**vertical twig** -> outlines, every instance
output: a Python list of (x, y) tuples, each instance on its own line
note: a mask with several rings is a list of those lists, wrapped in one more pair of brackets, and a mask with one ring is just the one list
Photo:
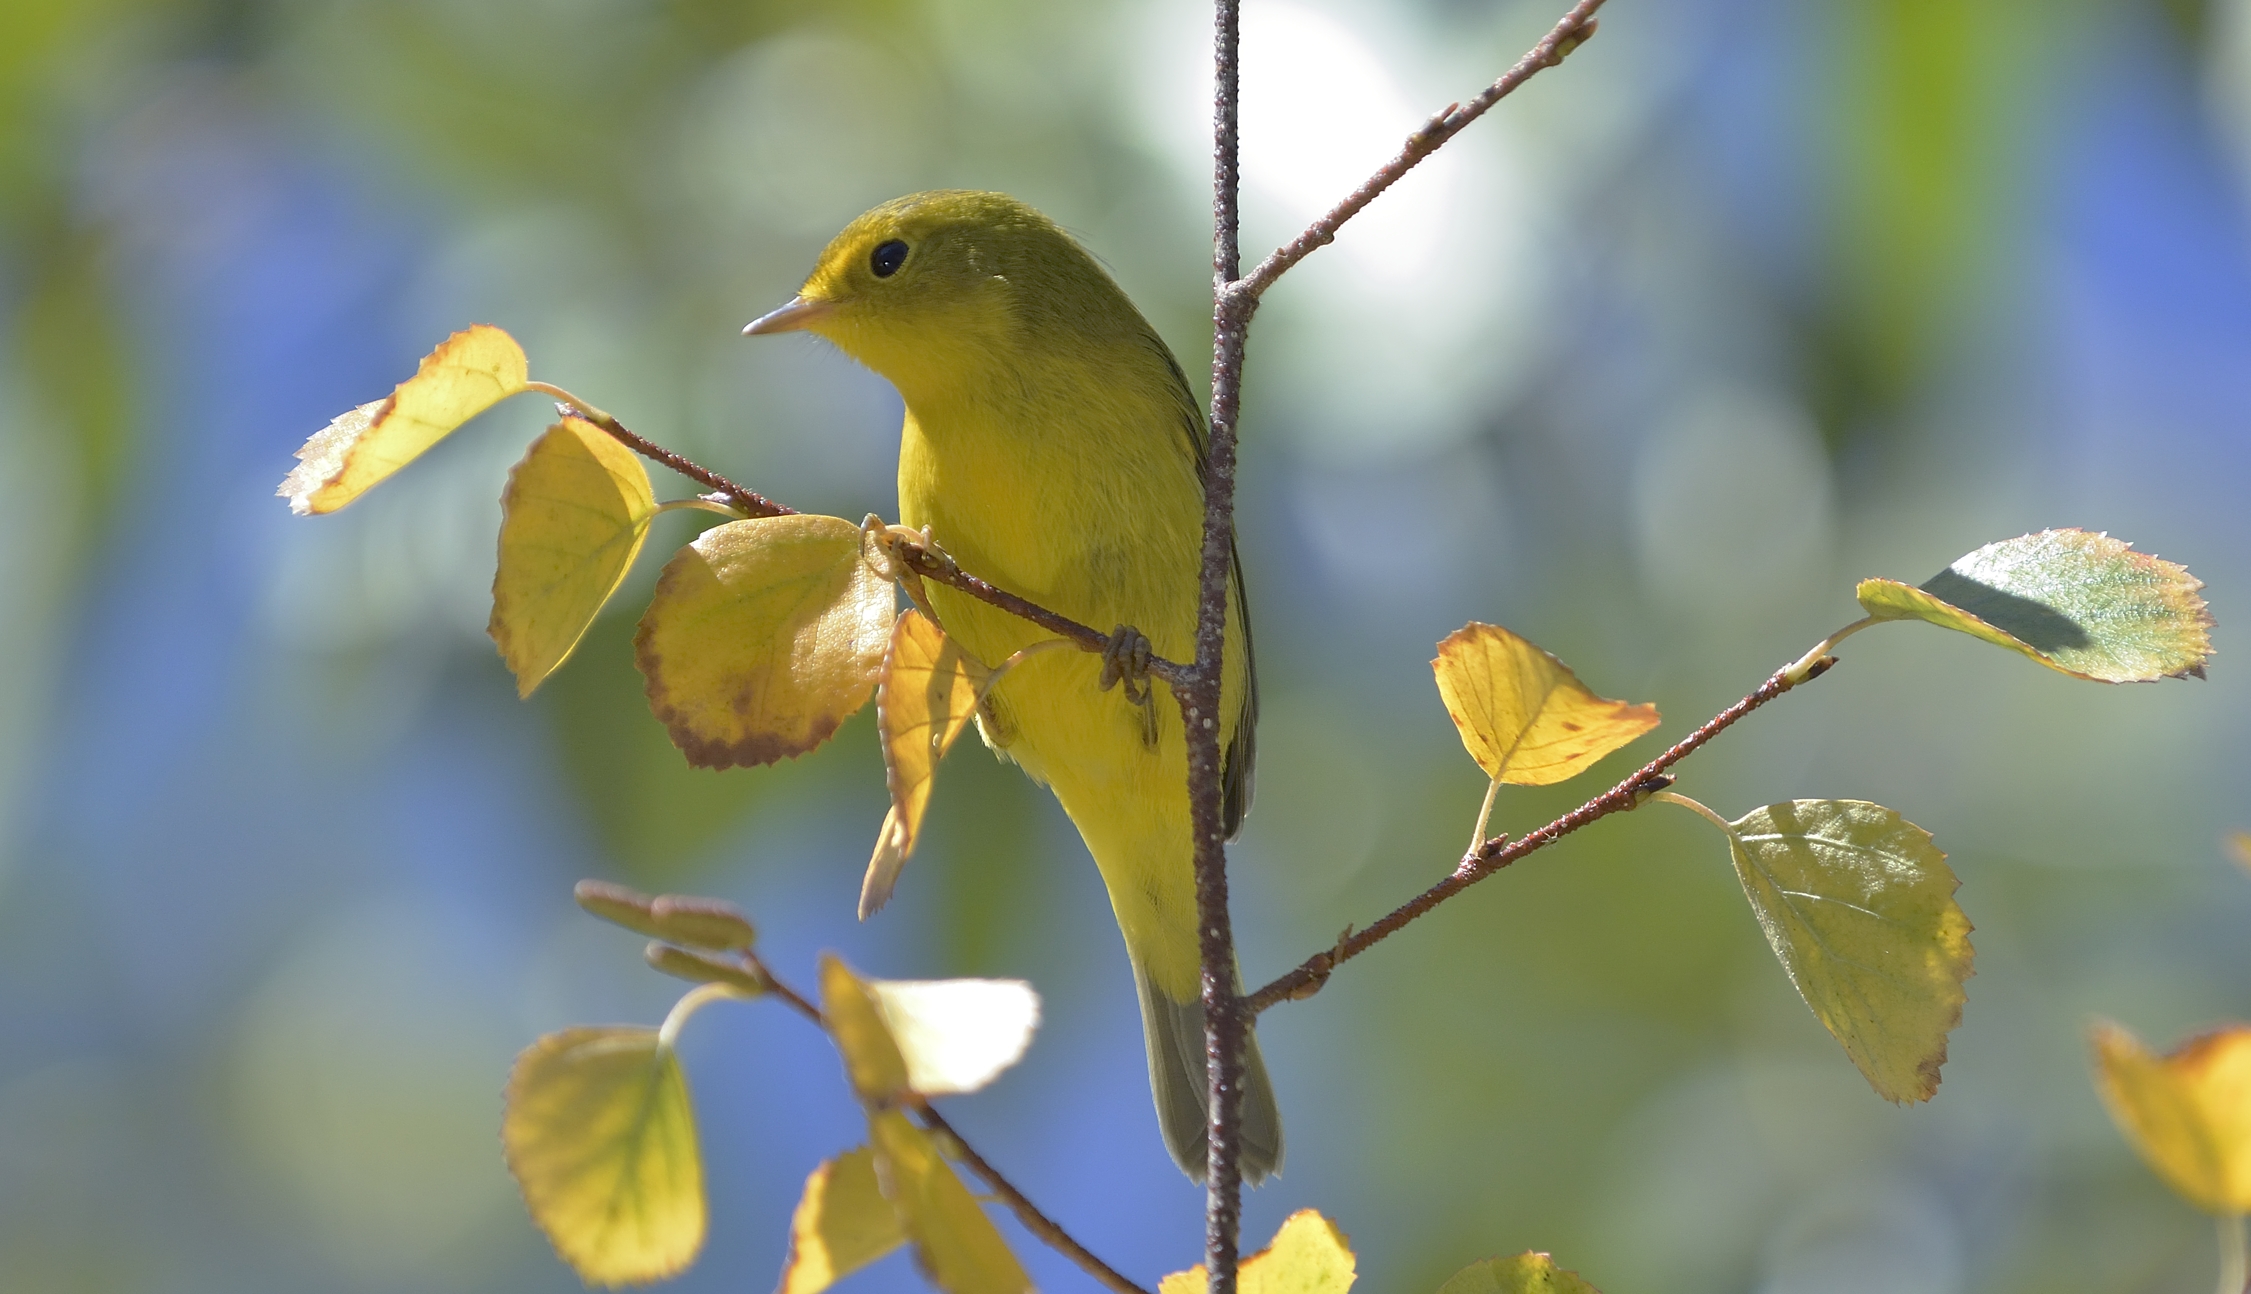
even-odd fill
[(1247, 324), (1256, 299), (1233, 291), (1240, 272), (1237, 211), (1240, 0), (1214, 0), (1214, 338), (1212, 395), (1194, 682), (1178, 695), (1186, 732), (1209, 1079), (1207, 1150), (1206, 1266), (1209, 1294), (1235, 1294), (1240, 1216), (1239, 1124), (1245, 1024), (1237, 991), (1225, 864), (1220, 736), (1224, 641), (1233, 540), (1232, 503), (1236, 461), (1236, 429)]

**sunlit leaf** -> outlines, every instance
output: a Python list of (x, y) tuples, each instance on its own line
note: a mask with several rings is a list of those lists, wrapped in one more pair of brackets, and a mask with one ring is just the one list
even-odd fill
[(1971, 925), (1952, 897), (1959, 883), (1928, 833), (1883, 806), (1858, 801), (1800, 800), (1764, 806), (1727, 825), (1735, 869), (1760, 925), (1797, 990), (1877, 1092), (1893, 1102), (1924, 1101), (1936, 1093), (1950, 1031), (1959, 1023), (1972, 964)]
[(276, 490), (298, 515), (330, 513), (344, 506), (485, 409), (525, 388), (529, 369), (523, 351), (507, 332), (489, 325), (477, 325), (452, 335), (421, 362), (417, 374), (398, 386), (389, 397), (349, 410), (312, 437), (297, 453), (300, 462)]
[(1439, 1288), (1438, 1294), (1599, 1294), (1595, 1287), (1575, 1273), (1557, 1266), (1549, 1254), (1526, 1252), (1512, 1257), (1487, 1259), (1463, 1269)]
[(909, 1090), (908, 1065), (891, 1033), (882, 1008), (873, 990), (834, 955), (823, 955), (820, 965), (821, 1009), (825, 1023), (842, 1056), (855, 1091), (866, 1102), (886, 1102)]
[(991, 671), (919, 611), (910, 609), (896, 619), (884, 660), (877, 701), (879, 727), (893, 807), (884, 822), (862, 891), (859, 914), (864, 919), (887, 903), (900, 870), (913, 851), (930, 797), (936, 765), (972, 719), (981, 691)]
[(947, 1164), (929, 1134), (913, 1124), (903, 1112), (893, 1109), (871, 1113), (869, 1124), (879, 1181), (914, 1247), (918, 1263), (927, 1278), (948, 1294), (1026, 1294), (1033, 1288), (1028, 1276), (980, 1205)]
[(896, 1209), (881, 1193), (872, 1150), (863, 1146), (819, 1166), (809, 1178), (792, 1220), (790, 1248), (778, 1294), (816, 1294), (842, 1277), (890, 1253), (908, 1240)]
[(652, 938), (703, 949), (733, 950), (751, 947), (755, 941), (755, 928), (736, 906), (718, 898), (669, 894), (651, 897), (625, 886), (589, 879), (576, 883), (573, 899), (587, 912)]
[(2233, 860), (2247, 871), (2251, 871), (2251, 831), (2237, 830), (2229, 833), (2226, 839), (2226, 849)]
[(1040, 999), (1029, 984), (1018, 980), (953, 979), (933, 981), (866, 981), (889, 1032), (905, 1062), (908, 1087), (925, 1096), (967, 1093), (981, 1088), (1022, 1057), (1040, 1020)]
[(1560, 660), (1502, 627), (1473, 622), (1441, 641), (1432, 663), (1441, 695), (1469, 753), (1492, 779), (1515, 785), (1548, 785), (1570, 778), (1659, 724), (1656, 708), (1600, 698), (1586, 688)]
[(2128, 544), (2102, 534), (2068, 529), (2045, 531), (1991, 544), (1967, 555), (1918, 588), (1888, 579), (1862, 580), (1856, 592), (1864, 608), (1877, 619), (1920, 619), (2006, 647), (2071, 676), (2105, 682), (2151, 681), (2169, 676), (2200, 675), (2211, 654), (2209, 611), (2197, 591), (2203, 585), (2182, 566), (2132, 550)]
[[(1356, 1259), (1344, 1234), (1318, 1212), (1309, 1209), (1296, 1212), (1282, 1224), (1268, 1248), (1243, 1259), (1238, 1270), (1239, 1294), (1344, 1294), (1356, 1280)], [(1166, 1276), (1159, 1285), (1158, 1294), (1204, 1294), (1208, 1287), (1207, 1269), (1200, 1264), (1191, 1269)]]
[(2115, 1025), (2099, 1024), (2092, 1035), (2097, 1059), (2097, 1086), (2115, 1122), (2147, 1163), (2174, 1190), (2198, 1208), (2219, 1215), (2251, 1214), (2251, 1027), (2234, 1026), (2199, 1035), (2164, 1056), (2151, 1055), (2133, 1035)]
[(726, 984), (750, 996), (763, 995), (769, 987), (763, 979), (742, 965), (710, 954), (653, 940), (644, 950), (644, 959), (655, 970), (690, 982)]
[(893, 620), (894, 588), (862, 559), (862, 528), (835, 517), (787, 515), (732, 522), (706, 531), (667, 563), (634, 644), (652, 708), (693, 765), (716, 768), (765, 764), (813, 750), (870, 698)]
[(502, 500), (503, 515), (488, 632), (526, 697), (568, 657), (629, 571), (657, 509), (648, 474), (635, 454), (589, 423), (574, 417), (561, 420), (536, 440), (512, 472)]
[(561, 1257), (589, 1284), (647, 1283), (678, 1273), (691, 1263), (704, 1240), (706, 1213), (695, 1128), (686, 1082), (673, 1052), (660, 1046), (656, 1030), (635, 1028), (576, 1028), (545, 1036), (520, 1054), (506, 1090), (503, 1149), (533, 1217)]

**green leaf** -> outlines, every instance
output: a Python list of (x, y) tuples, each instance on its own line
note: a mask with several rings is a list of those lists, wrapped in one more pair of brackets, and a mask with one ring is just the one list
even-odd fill
[(689, 1092), (675, 1056), (649, 1028), (581, 1027), (547, 1035), (521, 1053), (507, 1087), (502, 1139), (504, 1151), (534, 1220), (561, 1256), (587, 1283), (610, 1286), (659, 1280), (685, 1270), (700, 1249), (707, 1225), (700, 1162)]
[(2012, 649), (2072, 677), (2117, 683), (2202, 674), (2211, 654), (2209, 610), (2197, 591), (2203, 584), (2178, 565), (2131, 549), (2130, 545), (2102, 534), (2068, 529), (2045, 531), (1992, 544), (1968, 554), (1918, 588), (1888, 579), (1866, 579), (1856, 589), (1858, 600), (1878, 620), (1919, 619)]
[(872, 1149), (861, 1147), (820, 1165), (810, 1176), (792, 1220), (790, 1250), (783, 1272), (778, 1294), (817, 1294), (839, 1279), (884, 1256), (908, 1241), (897, 1211), (881, 1192)]
[(1959, 1022), (1972, 965), (1971, 924), (1951, 897), (1959, 884), (1929, 834), (1886, 807), (1859, 801), (1798, 800), (1758, 808), (1727, 826), (1737, 876), (1770, 943), (1803, 998), (1879, 1094), (1895, 1102), (1927, 1100), (1936, 1092), (1950, 1032)]
[(512, 471), (502, 499), (503, 514), (488, 633), (518, 681), (519, 696), (526, 697), (569, 656), (632, 567), (657, 509), (647, 471), (632, 452), (586, 421), (569, 416), (542, 434)]
[[(1239, 1294), (1345, 1294), (1356, 1280), (1356, 1258), (1344, 1234), (1319, 1212), (1307, 1208), (1286, 1219), (1267, 1248), (1242, 1260), (1238, 1273)], [(1209, 1284), (1207, 1270), (1201, 1265), (1166, 1276), (1159, 1285), (1158, 1294), (1205, 1294)]]
[(864, 559), (862, 528), (836, 517), (789, 515), (732, 522), (706, 531), (667, 563), (635, 640), (636, 660), (645, 678), (651, 708), (693, 765), (712, 768), (761, 765), (802, 754), (825, 742), (872, 694), (893, 622), (894, 590)]
[(768, 989), (767, 983), (743, 965), (705, 953), (653, 940), (644, 948), (644, 959), (654, 970), (694, 983), (719, 983), (729, 985), (747, 996), (762, 996)]
[(897, 1109), (870, 1114), (869, 1127), (879, 1181), (911, 1240), (922, 1272), (946, 1294), (1031, 1294), (1031, 1281), (992, 1222), (945, 1161), (932, 1138)]
[(1440, 1287), (1438, 1294), (1599, 1294), (1595, 1287), (1574, 1272), (1558, 1267), (1547, 1253), (1527, 1252), (1512, 1257), (1487, 1259), (1463, 1269)]

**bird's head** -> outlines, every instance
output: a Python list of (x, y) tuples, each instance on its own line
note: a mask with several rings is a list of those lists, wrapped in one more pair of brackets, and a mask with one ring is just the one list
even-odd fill
[(1140, 319), (1106, 272), (1067, 233), (1033, 208), (1002, 193), (933, 190), (896, 199), (858, 216), (831, 241), (795, 298), (745, 327), (746, 336), (803, 330), (822, 336), (896, 385), (911, 403), (981, 382), (1023, 364), (1027, 355), (1072, 335), (1111, 331)]

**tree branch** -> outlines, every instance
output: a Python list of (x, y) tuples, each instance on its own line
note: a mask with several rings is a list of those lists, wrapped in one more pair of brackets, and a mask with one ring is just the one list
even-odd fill
[(1774, 673), (1765, 683), (1609, 790), (1510, 844), (1505, 835), (1486, 840), (1465, 855), (1449, 875), (1366, 929), (1340, 938), (1334, 947), (1321, 952), (1242, 999), (1244, 1013), (1251, 1017), (1283, 1001), (1301, 999), (1317, 993), (1337, 966), (1357, 956), (1459, 893), (1524, 857), (1604, 817), (1634, 808), (1673, 782), (1666, 771), (1745, 716), (1802, 683), (1819, 677), (1837, 662), (1826, 655), (1810, 665), (1799, 679), (1791, 677), (1796, 664)]
[(1259, 264), (1249, 275), (1227, 289), (1256, 299), (1289, 269), (1323, 245), (1333, 242), (1340, 227), (1418, 164), (1539, 71), (1557, 65), (1596, 32), (1594, 14), (1606, 0), (1579, 0), (1548, 33), (1500, 78), (1465, 105), (1451, 105), (1408, 138), (1399, 153), (1335, 207)]
[(1208, 1294), (1236, 1294), (1241, 1205), (1240, 1120), (1246, 1022), (1238, 993), (1226, 871), (1220, 735), (1225, 630), (1234, 542), (1233, 504), (1241, 382), (1248, 325), (1257, 298), (1232, 291), (1239, 274), (1239, 72), (1240, 0), (1214, 0), (1214, 349), (1194, 674), (1186, 687), (1173, 687), (1184, 718), (1207, 1054), (1208, 1092), (1205, 1261)]

